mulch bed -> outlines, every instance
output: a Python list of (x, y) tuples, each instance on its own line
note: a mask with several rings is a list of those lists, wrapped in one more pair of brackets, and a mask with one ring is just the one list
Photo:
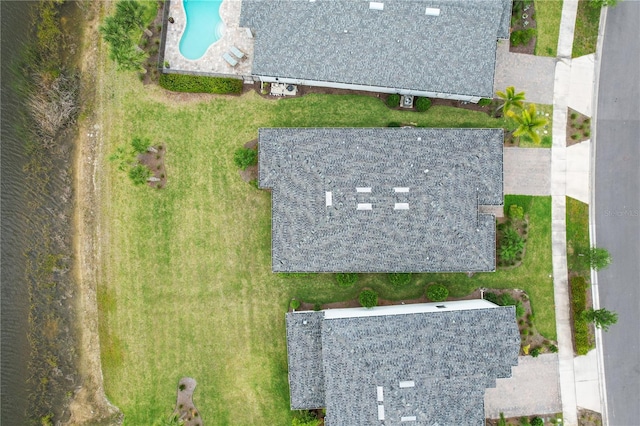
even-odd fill
[(154, 20), (147, 29), (152, 34), (144, 33), (141, 44), (146, 52), (150, 54), (147, 60), (143, 65), (145, 73), (141, 75), (141, 81), (145, 85), (157, 82), (159, 75), (158, 67), (159, 51), (161, 40), (161, 34), (163, 22), (163, 1), (159, 1), (158, 12)]
[(602, 417), (601, 413), (597, 413), (597, 412), (581, 408), (578, 408), (578, 426), (602, 426)]
[(148, 182), (148, 185), (154, 188), (161, 189), (165, 187), (167, 183), (167, 176), (164, 162), (167, 149), (165, 143), (154, 147), (158, 152), (153, 152), (149, 151), (138, 156), (138, 159), (140, 163), (146, 166), (152, 171), (152, 176), (158, 181), (152, 181)]
[(568, 107), (566, 134), (566, 145), (570, 146), (590, 139), (591, 135), (591, 118)]
[(528, 236), (528, 215), (525, 215), (523, 219), (514, 219), (507, 217), (497, 218), (496, 243), (496, 247), (500, 248), (500, 242), (504, 234), (504, 229), (510, 227), (515, 229), (525, 242), (524, 248), (513, 264), (504, 264), (498, 254), (497, 267), (500, 269), (512, 269), (521, 265), (526, 251), (526, 243)]
[[(520, 30), (533, 29), (538, 28), (535, 19), (535, 8), (534, 3), (532, 0), (527, 10), (517, 16), (515, 11), (512, 12), (512, 22), (515, 21), (511, 28), (511, 32)], [(510, 52), (515, 53), (528, 54), (535, 55), (536, 37), (535, 35), (527, 44), (517, 46), (513, 46), (510, 41)], [(524, 24), (525, 21), (529, 21), (526, 27)], [(527, 17), (523, 18), (526, 13)]]
[(178, 386), (176, 407), (174, 413), (174, 414), (178, 414), (180, 420), (182, 420), (184, 426), (202, 426), (203, 422), (198, 411), (193, 402), (193, 393), (197, 384), (194, 378), (187, 377), (183, 377), (179, 382)]

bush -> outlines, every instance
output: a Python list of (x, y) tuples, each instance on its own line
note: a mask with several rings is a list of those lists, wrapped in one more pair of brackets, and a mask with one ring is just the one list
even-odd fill
[(135, 153), (140, 154), (146, 152), (148, 147), (150, 146), (150, 143), (148, 138), (144, 138), (136, 137), (132, 139), (131, 144)]
[(316, 302), (313, 307), (313, 310), (316, 311), (320, 311), (322, 308), (320, 303)]
[(226, 78), (202, 76), (178, 74), (161, 74), (159, 81), (160, 86), (168, 90), (179, 92), (196, 93), (231, 94), (237, 94), (242, 92), (243, 86), (242, 80), (231, 78)]
[(512, 228), (507, 228), (504, 232), (503, 236), (500, 241), (499, 253), (502, 260), (510, 262), (516, 259), (517, 255), (521, 253), (524, 247), (524, 240), (520, 236), (516, 230)]
[(611, 257), (607, 250), (603, 248), (592, 247), (589, 252), (589, 262), (591, 268), (597, 271), (607, 267), (611, 262)]
[(484, 299), (493, 303), (497, 305), (501, 305), (500, 304), (498, 297), (495, 293), (490, 292), (486, 292), (485, 294), (484, 292)]
[(531, 356), (535, 358), (539, 356), (541, 352), (540, 348), (536, 347), (537, 348), (532, 349), (530, 353)]
[(258, 160), (258, 154), (256, 150), (245, 148), (240, 148), (235, 151), (234, 157), (234, 162), (238, 168), (244, 170), (250, 166), (256, 165)]
[(424, 112), (428, 110), (431, 106), (431, 101), (429, 98), (421, 97), (417, 97), (415, 101), (415, 107), (418, 112)]
[(557, 346), (552, 344), (551, 346), (550, 344), (548, 348), (549, 352), (553, 353), (557, 353), (558, 352), (558, 348)]
[(482, 98), (478, 103), (479, 106), (487, 106), (491, 104), (492, 103), (492, 99), (486, 98)]
[(397, 122), (389, 122), (387, 125), (387, 127), (401, 127), (401, 123)]
[(359, 302), (363, 307), (367, 308), (371, 308), (378, 305), (378, 296), (376, 292), (372, 290), (366, 289), (361, 292), (359, 296)]
[(530, 42), (532, 38), (536, 36), (536, 30), (532, 28), (531, 29), (512, 31), (510, 39), (512, 47), (513, 46), (527, 45)]
[(517, 204), (513, 204), (509, 206), (509, 209), (508, 216), (513, 219), (523, 219), (524, 217), (524, 211), (523, 207), (517, 205)]
[(522, 426), (530, 426), (530, 423), (528, 417), (521, 417), (519, 420), (519, 425)]
[(411, 274), (407, 273), (392, 273), (388, 275), (389, 279), (389, 281), (393, 286), (397, 288), (405, 286), (409, 284), (411, 280)]
[(353, 286), (357, 281), (358, 275), (355, 273), (339, 273), (337, 274), (336, 275), (336, 280), (339, 286), (345, 288)]
[(578, 355), (586, 355), (590, 349), (588, 324), (584, 317), (584, 313), (586, 309), (586, 293), (588, 286), (585, 279), (581, 276), (575, 276), (570, 279), (572, 309), (573, 313), (575, 349)]
[(401, 98), (399, 94), (391, 94), (387, 97), (386, 104), (389, 108), (394, 108), (398, 107), (400, 102), (400, 98)]
[(532, 418), (530, 423), (531, 425), (532, 426), (544, 426), (544, 421), (539, 417), (536, 417)]
[(146, 183), (149, 177), (151, 177), (151, 170), (147, 167), (141, 164), (136, 164), (138, 165), (132, 167), (129, 171), (129, 176), (135, 185), (140, 185)]
[(522, 302), (518, 301), (515, 306), (516, 306), (516, 317), (518, 317), (519, 318), (524, 316), (525, 312), (524, 306), (523, 306)]
[(427, 287), (426, 291), (426, 295), (428, 299), (434, 302), (438, 302), (445, 301), (448, 296), (448, 289), (444, 285), (438, 284), (434, 284)]
[(292, 420), (292, 426), (318, 426), (320, 423), (320, 421), (313, 412), (307, 411), (300, 411)]
[(296, 299), (292, 299), (290, 302), (290, 309), (295, 310), (297, 310), (300, 306), (300, 301), (299, 301)]

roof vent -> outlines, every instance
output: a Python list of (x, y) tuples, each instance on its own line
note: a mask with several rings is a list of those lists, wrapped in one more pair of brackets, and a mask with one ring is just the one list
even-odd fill
[(328, 191), (326, 191), (325, 194), (326, 202), (326, 206), (332, 206), (332, 192)]
[(394, 192), (399, 193), (407, 193), (409, 192), (409, 188), (407, 187), (394, 187)]
[(413, 422), (417, 421), (417, 417), (415, 416), (402, 416), (401, 418), (401, 422)]
[(371, 193), (371, 187), (356, 187), (356, 191), (359, 193)]
[(377, 386), (377, 401), (379, 402), (383, 402), (383, 387), (381, 386)]
[(357, 210), (372, 210), (372, 204), (370, 203), (358, 203), (357, 206)]
[(409, 204), (407, 203), (395, 203), (394, 206), (394, 210), (409, 210)]
[(373, 2), (373, 1), (369, 3), (369, 6), (370, 10), (383, 10), (384, 8), (384, 3), (380, 2)]
[(425, 13), (426, 15), (431, 16), (439, 16), (440, 14), (440, 9), (438, 8), (433, 8), (427, 7)]
[(385, 420), (384, 405), (378, 405), (378, 420), (382, 421)]
[(399, 386), (400, 388), (404, 388), (415, 387), (415, 383), (412, 379), (411, 381), (401, 381), (399, 382)]

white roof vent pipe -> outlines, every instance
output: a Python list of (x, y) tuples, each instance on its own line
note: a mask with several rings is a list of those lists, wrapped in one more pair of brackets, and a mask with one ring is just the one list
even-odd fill
[(380, 2), (373, 2), (373, 1), (369, 3), (369, 6), (370, 10), (378, 10), (382, 11), (384, 8), (384, 3)]
[(438, 8), (433, 8), (427, 7), (425, 13), (426, 15), (431, 16), (439, 16), (440, 14), (440, 9)]

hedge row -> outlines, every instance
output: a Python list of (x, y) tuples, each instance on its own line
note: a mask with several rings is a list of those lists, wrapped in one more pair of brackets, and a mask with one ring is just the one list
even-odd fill
[(231, 78), (225, 78), (202, 76), (179, 74), (161, 74), (159, 82), (160, 86), (168, 90), (179, 92), (198, 93), (231, 94), (241, 93), (243, 88), (243, 84), (242, 80)]
[(584, 317), (584, 312), (586, 309), (586, 292), (589, 286), (583, 276), (573, 276), (570, 281), (574, 327), (575, 350), (578, 355), (586, 355), (591, 347), (589, 341), (589, 331), (588, 324)]

